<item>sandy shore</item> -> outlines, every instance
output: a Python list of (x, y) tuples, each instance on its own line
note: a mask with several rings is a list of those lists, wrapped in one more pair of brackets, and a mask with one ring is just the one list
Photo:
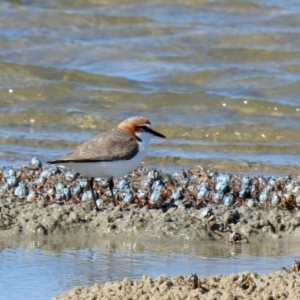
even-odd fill
[[(109, 206), (105, 207), (98, 213), (87, 203), (64, 205), (57, 204), (47, 205), (42, 201), (23, 205), (20, 201), (13, 199), (0, 199), (0, 227), (3, 232), (45, 235), (61, 232), (68, 233), (80, 230), (101, 235), (123, 235), (161, 238), (184, 239), (208, 239), (226, 243), (230, 240), (231, 233), (235, 231), (248, 238), (250, 243), (256, 240), (271, 239), (278, 239), (284, 237), (298, 238), (300, 231), (300, 212), (296, 211), (292, 212), (285, 210), (250, 208), (245, 205), (235, 208), (222, 205), (209, 205), (205, 208), (198, 210), (193, 208), (187, 209), (183, 206), (173, 207), (165, 212), (161, 209), (137, 208), (126, 208)], [(241, 273), (227, 276), (219, 275), (200, 279), (202, 283), (194, 290), (189, 282), (187, 274), (173, 278), (163, 275), (154, 279), (145, 274), (141, 280), (130, 280), (125, 278), (121, 281), (109, 282), (101, 286), (97, 284), (90, 287), (77, 286), (67, 293), (55, 297), (52, 299), (300, 299), (300, 284), (298, 272), (288, 273), (282, 269), (274, 273), (260, 276), (254, 273), (242, 272), (245, 276), (242, 281)], [(207, 209), (211, 208), (214, 216), (209, 223), (206, 215)]]
[[(91, 205), (87, 202), (65, 205), (57, 204), (47, 205), (41, 200), (36, 203), (25, 204), (15, 199), (0, 199), (0, 230), (9, 230), (13, 232), (21, 232), (25, 234), (50, 234), (58, 232), (70, 232), (82, 229), (88, 232), (96, 232), (101, 235), (111, 233), (117, 234), (124, 233), (158, 238), (169, 237), (175, 237), (179, 239), (196, 239), (229, 240), (231, 232), (235, 231), (250, 239), (261, 238), (273, 238), (277, 239), (289, 235), (300, 236), (300, 214), (298, 210), (290, 211), (279, 209), (272, 209), (268, 210), (257, 208), (251, 208), (245, 205), (237, 207), (210, 204), (206, 207), (199, 210), (193, 208), (187, 209), (183, 206), (173, 207), (165, 211), (161, 209), (151, 209), (146, 206), (142, 208), (124, 208), (120, 206), (114, 207), (110, 205), (103, 207), (99, 213), (91, 209)], [(207, 217), (207, 213), (210, 208), (213, 217)]]
[(281, 269), (280, 271), (261, 276), (259, 276), (255, 273), (245, 272), (238, 274), (233, 274), (226, 276), (219, 275), (205, 278), (199, 278), (200, 282), (200, 286), (193, 288), (188, 281), (189, 277), (184, 277), (180, 276), (172, 278), (166, 275), (162, 275), (155, 279), (145, 274), (141, 280), (131, 280), (126, 278), (121, 281), (108, 282), (101, 286), (97, 284), (87, 288), (81, 286), (77, 286), (70, 291), (52, 298), (52, 300), (95, 299), (118, 299), (122, 300), (155, 299), (169, 300), (178, 299), (207, 299), (211, 300), (216, 299), (230, 300), (239, 299), (267, 300), (276, 299), (300, 299), (300, 288), (299, 273), (288, 273)]
[[(64, 201), (54, 202), (42, 192), (36, 201), (28, 202), (16, 197), (8, 188), (0, 196), (0, 232), (8, 234), (19, 234), (50, 235), (58, 233), (69, 233), (81, 231), (101, 236), (110, 235), (161, 239), (186, 240), (212, 240), (220, 243), (237, 242), (253, 242), (286, 238), (298, 239), (300, 235), (300, 213), (298, 209), (298, 188), (298, 175), (278, 180), (272, 179), (260, 181), (256, 178), (238, 176), (232, 177), (230, 188), (236, 199), (234, 204), (227, 204), (213, 200), (218, 193), (208, 193), (209, 197), (204, 200), (198, 196), (194, 186), (201, 190), (205, 185), (197, 185), (200, 179), (210, 183), (212, 190), (217, 190), (218, 181), (214, 181), (199, 169), (190, 182), (195, 182), (191, 189), (187, 188), (188, 180), (184, 177), (180, 183), (183, 188), (184, 195), (177, 189), (180, 201), (175, 201), (177, 195), (170, 186), (170, 177), (164, 178), (166, 184), (158, 193), (161, 204), (151, 208), (148, 204), (152, 198), (148, 195), (142, 205), (137, 200), (129, 205), (122, 201), (115, 208), (108, 199), (101, 205), (99, 213), (93, 208), (93, 201), (82, 201), (76, 204)], [(96, 284), (91, 287), (76, 287), (72, 290), (52, 299), (300, 299), (299, 276), (300, 265), (292, 273), (282, 270), (262, 276), (252, 273), (234, 274), (227, 276), (219, 275), (201, 279), (196, 288), (192, 287), (187, 274), (173, 278), (163, 275), (154, 279), (145, 274), (141, 280), (125, 279), (121, 281), (108, 282), (102, 286)], [(241, 198), (255, 183), (257, 187), (254, 200)], [(136, 194), (143, 178), (132, 176), (131, 183)], [(105, 200), (110, 198), (106, 195), (105, 182), (103, 187), (98, 186), (98, 191)], [(266, 186), (270, 189), (269, 196), (263, 202), (259, 202)], [(66, 176), (60, 173), (53, 179), (53, 185)], [(31, 187), (32, 182), (27, 182), (28, 175), (22, 173), (20, 178)], [(182, 197), (186, 197), (197, 205), (186, 205)], [(273, 205), (276, 195), (281, 196), (279, 204)], [(155, 195), (156, 184), (152, 188)], [(35, 176), (39, 176), (40, 171)]]

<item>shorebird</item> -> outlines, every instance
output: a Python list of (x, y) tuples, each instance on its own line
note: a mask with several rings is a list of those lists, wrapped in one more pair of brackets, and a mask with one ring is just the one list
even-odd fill
[(151, 137), (156, 136), (165, 139), (164, 135), (152, 129), (150, 121), (144, 117), (136, 116), (125, 120), (118, 125), (118, 127), (102, 133), (85, 142), (72, 152), (66, 155), (47, 162), (53, 164), (58, 164), (67, 167), (88, 178), (91, 191), (96, 210), (99, 211), (93, 187), (94, 177), (109, 178), (109, 186), (114, 206), (116, 205), (115, 197), (113, 192), (114, 184), (113, 178), (123, 176), (127, 174), (136, 166), (140, 163), (146, 154)]

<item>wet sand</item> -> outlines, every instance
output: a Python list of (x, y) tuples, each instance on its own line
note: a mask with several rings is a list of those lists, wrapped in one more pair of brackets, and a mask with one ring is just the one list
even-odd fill
[[(17, 234), (42, 236), (47, 235), (79, 233), (86, 234), (95, 234), (99, 237), (110, 236), (161, 240), (177, 241), (193, 240), (202, 241), (207, 240), (222, 243), (257, 243), (284, 238), (293, 239), (299, 238), (300, 214), (298, 207), (298, 175), (278, 179), (274, 178), (265, 179), (256, 177), (220, 175), (218, 180), (213, 179), (216, 173), (209, 173), (199, 167), (187, 177), (185, 173), (177, 173), (171, 176), (163, 175), (154, 170), (149, 172), (143, 169), (129, 177), (129, 183), (136, 196), (139, 192), (143, 182), (149, 183), (149, 179), (154, 180), (151, 187), (146, 188), (143, 197), (135, 196), (134, 201), (127, 203), (125, 200), (128, 190), (115, 208), (109, 201), (110, 197), (106, 194), (107, 184), (98, 182), (96, 186), (99, 194), (104, 199), (97, 212), (92, 201), (73, 201), (60, 200), (56, 202), (46, 193), (60, 180), (64, 180), (66, 186), (73, 185), (79, 178), (71, 174), (74, 181), (67, 181), (67, 173), (59, 173), (51, 177), (41, 184), (35, 183), (42, 170), (27, 173), (21, 170), (19, 174), (20, 180), (30, 187), (36, 186), (36, 193), (40, 195), (32, 202), (16, 196), (16, 189), (6, 189), (0, 197), (0, 232), (6, 235)], [(249, 274), (244, 272), (244, 280), (239, 273), (226, 276), (218, 275), (203, 279), (193, 289), (188, 279), (188, 274), (179, 274), (174, 279), (164, 275), (152, 280), (146, 273), (141, 281), (126, 279), (114, 282), (108, 282), (102, 286), (96, 285), (87, 288), (79, 287), (53, 299), (228, 299), (300, 299), (298, 279), (300, 267), (300, 262), (291, 274), (284, 270), (270, 274), (259, 276), (253, 273)], [(222, 201), (216, 201), (214, 197), (219, 196), (222, 182), (225, 182), (226, 196), (223, 192)], [(205, 196), (198, 196), (208, 184), (211, 190), (205, 191)], [(5, 182), (10, 178), (3, 170), (2, 174)], [(267, 187), (269, 189), (265, 200), (262, 196)], [(277, 195), (280, 202), (275, 205), (273, 203)], [(230, 195), (234, 196), (234, 202), (228, 202)], [(250, 198), (250, 188), (255, 198)], [(118, 186), (125, 183), (120, 180)]]
[[(80, 231), (91, 234), (128, 237), (136, 237), (177, 240), (194, 239), (201, 240), (206, 239), (225, 243), (229, 241), (232, 232), (237, 232), (242, 236), (248, 238), (249, 243), (284, 238), (297, 238), (300, 234), (300, 212), (277, 209), (266, 210), (259, 208), (251, 208), (245, 205), (238, 207), (230, 207), (210, 204), (206, 207), (199, 210), (193, 208), (187, 209), (183, 206), (173, 207), (165, 211), (161, 209), (152, 209), (147, 206), (139, 208), (105, 206), (97, 213), (88, 202), (77, 204), (62, 205), (58, 204), (48, 205), (42, 201), (36, 203), (24, 204), (15, 199), (1, 199), (0, 226), (2, 233), (8, 234), (17, 233), (41, 235), (51, 235), (57, 233), (70, 233)], [(154, 279), (145, 274), (141, 280), (134, 280), (124, 279), (120, 281), (110, 282), (100, 286), (96, 283), (90, 287), (75, 286), (71, 291), (53, 298), (54, 299), (288, 299), (299, 299), (300, 295), (299, 273), (295, 272), (289, 273), (283, 270), (260, 276), (254, 273), (247, 273), (245, 269), (245, 278), (250, 281), (245, 283), (238, 278), (241, 274), (233, 274), (226, 276), (218, 275), (206, 278), (200, 278), (202, 284), (194, 290), (188, 281), (188, 274), (178, 274), (178, 277), (170, 278), (164, 274)], [(212, 221), (208, 222), (205, 216), (208, 208), (212, 209), (214, 217)]]
[[(27, 234), (52, 234), (58, 232), (62, 233), (83, 230), (91, 233), (95, 232), (100, 235), (113, 234), (143, 235), (153, 238), (175, 237), (177, 239), (195, 239), (228, 240), (231, 232), (237, 232), (251, 240), (255, 239), (272, 238), (278, 239), (288, 235), (298, 237), (300, 233), (300, 212), (296, 210), (292, 211), (277, 209), (266, 210), (258, 208), (251, 208), (245, 205), (238, 207), (232, 207), (210, 204), (200, 210), (193, 208), (186, 209), (183, 205), (172, 207), (165, 212), (163, 208), (153, 209), (146, 206), (142, 208), (132, 208), (119, 206), (115, 207), (111, 205), (102, 208), (100, 212), (93, 210), (89, 202), (65, 205), (57, 204), (47, 205), (41, 200), (36, 203), (24, 204), (16, 199), (0, 199), (0, 230), (9, 230), (13, 232)], [(207, 210), (211, 208), (214, 218), (211, 222), (206, 216)]]
[(126, 278), (121, 281), (109, 282), (101, 286), (97, 284), (87, 288), (81, 286), (77, 286), (70, 291), (52, 298), (53, 300), (82, 299), (145, 299), (161, 299), (165, 300), (178, 299), (222, 299), (226, 300), (241, 299), (269, 299), (299, 299), (300, 291), (299, 274), (293, 273), (288, 273), (281, 269), (280, 271), (260, 276), (252, 272), (244, 272), (227, 276), (218, 275), (206, 278), (199, 278), (200, 282), (200, 286), (194, 288), (189, 281), (189, 276), (180, 276), (172, 278), (166, 275), (162, 275), (154, 279), (147, 275), (144, 275), (141, 280), (131, 280)]

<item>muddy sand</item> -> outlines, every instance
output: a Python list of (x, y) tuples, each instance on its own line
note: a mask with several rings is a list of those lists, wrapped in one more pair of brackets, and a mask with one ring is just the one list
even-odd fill
[(141, 280), (131, 280), (126, 278), (121, 281), (108, 282), (101, 286), (97, 284), (87, 288), (81, 286), (77, 286), (70, 291), (52, 298), (53, 300), (94, 299), (92, 300), (101, 299), (139, 300), (154, 299), (170, 300), (177, 299), (222, 299), (226, 300), (243, 299), (263, 300), (280, 299), (300, 299), (300, 289), (299, 274), (295, 273), (287, 273), (284, 269), (277, 272), (261, 276), (259, 276), (255, 273), (246, 272), (226, 276), (218, 275), (210, 277), (198, 279), (200, 285), (195, 289), (189, 281), (189, 277), (180, 276), (172, 278), (166, 275), (162, 275), (155, 279), (145, 274)]
[[(14, 198), (0, 200), (0, 228), (2, 232), (44, 235), (54, 234), (60, 232), (66, 233), (82, 231), (103, 235), (142, 236), (146, 238), (183, 240), (184, 239), (208, 239), (226, 243), (232, 241), (232, 232), (239, 233), (242, 238), (247, 238), (250, 242), (267, 239), (278, 239), (286, 237), (295, 238), (299, 237), (300, 214), (297, 210), (291, 211), (279, 209), (271, 209), (251, 208), (246, 205), (235, 207), (210, 204), (203, 209), (187, 208), (183, 206), (171, 207), (166, 211), (162, 209), (153, 209), (146, 206), (142, 208), (114, 207), (110, 205), (102, 208), (100, 212), (91, 209), (91, 204), (87, 202), (66, 205), (56, 204), (48, 205), (42, 201), (25, 204)], [(89, 288), (78, 286), (66, 293), (55, 297), (52, 299), (300, 299), (300, 287), (299, 274), (296, 270), (290, 273), (284, 270), (280, 270), (274, 273), (260, 276), (254, 273), (244, 272), (244, 279), (241, 274), (234, 274), (227, 276), (218, 275), (206, 278), (200, 278), (201, 283), (194, 289), (186, 274), (173, 278), (163, 275), (154, 279), (145, 274), (141, 280), (134, 280), (124, 279), (120, 281), (110, 282), (100, 286), (96, 283)], [(243, 243), (248, 241), (243, 239)]]
[[(61, 172), (55, 173), (47, 172), (47, 178), (42, 176), (44, 170), (15, 172), (5, 168), (0, 175), (2, 183), (0, 198), (0, 232), (8, 234), (23, 234), (46, 235), (77, 232), (96, 234), (100, 236), (109, 235), (147, 238), (181, 240), (211, 240), (223, 243), (243, 243), (285, 238), (298, 239), (300, 234), (300, 193), (299, 175), (280, 178), (268, 178), (257, 177), (218, 175), (215, 171), (209, 175), (203, 168), (198, 168), (195, 172), (175, 174), (171, 176), (163, 176), (156, 172), (140, 171), (129, 179), (131, 188), (122, 194), (115, 208), (110, 202), (106, 182), (96, 182), (96, 188), (100, 198), (99, 212), (96, 211), (92, 201), (78, 201), (78, 197), (83, 197), (84, 190), (77, 196), (73, 196), (77, 203), (65, 199), (62, 193), (54, 199), (51, 192), (58, 182), (63, 180), (63, 189), (81, 180), (75, 175)], [(292, 272), (281, 270), (271, 274), (260, 276), (254, 273), (233, 274), (228, 276), (217, 275), (207, 278), (201, 278), (199, 283), (193, 285), (188, 279), (187, 274), (179, 274), (187, 277), (169, 278), (166, 274), (154, 279), (145, 274), (141, 280), (126, 279), (115, 282), (108, 282), (102, 286), (96, 284), (90, 288), (77, 287), (66, 293), (53, 298), (56, 299), (300, 299), (299, 276), (300, 264), (291, 262)], [(121, 191), (121, 185), (128, 188), (128, 183), (120, 180), (118, 186)], [(28, 190), (33, 188), (35, 197), (29, 199)], [(147, 187), (141, 190), (144, 181)], [(128, 196), (133, 195), (132, 199), (128, 202)], [(148, 185), (150, 177), (152, 186)]]

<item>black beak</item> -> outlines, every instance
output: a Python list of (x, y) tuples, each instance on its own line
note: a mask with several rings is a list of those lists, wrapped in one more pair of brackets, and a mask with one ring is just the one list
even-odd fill
[(152, 129), (153, 128), (146, 127), (146, 129), (145, 127), (146, 131), (154, 135), (155, 136), (162, 138), (166, 138), (164, 135)]

